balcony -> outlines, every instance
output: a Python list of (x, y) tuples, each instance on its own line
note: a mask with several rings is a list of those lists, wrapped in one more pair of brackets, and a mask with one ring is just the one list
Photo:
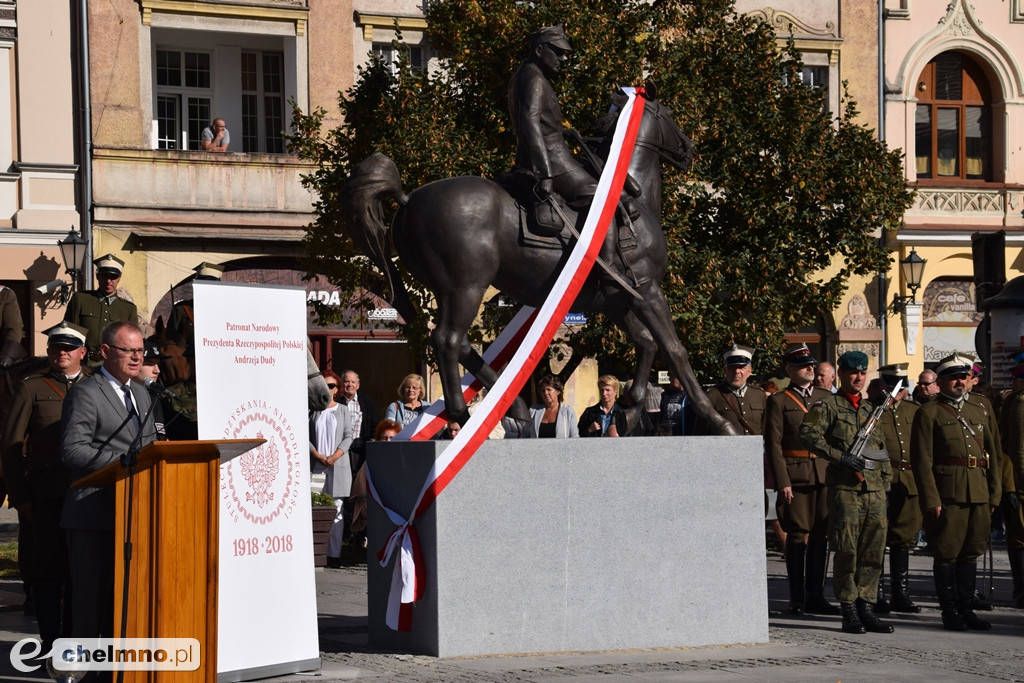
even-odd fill
[(954, 228), (961, 226), (971, 230), (981, 228), (1001, 229), (1024, 228), (1024, 217), (1020, 214), (1024, 206), (1024, 188), (1017, 186), (989, 186), (979, 187), (918, 187), (914, 206), (904, 216), (908, 226), (924, 224)]
[(313, 168), (292, 155), (279, 155), (111, 148), (95, 148), (93, 158), (93, 194), (95, 205), (95, 220), (98, 227), (129, 228), (138, 234), (220, 237), (236, 237), (242, 234), (251, 239), (298, 239), (313, 216), (314, 195), (301, 185), (300, 176)]

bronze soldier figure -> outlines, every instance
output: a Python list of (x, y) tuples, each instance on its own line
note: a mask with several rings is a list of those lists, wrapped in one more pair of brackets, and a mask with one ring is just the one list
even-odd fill
[(777, 507), (778, 518), (787, 537), (785, 554), (790, 596), (789, 611), (793, 614), (838, 614), (840, 610), (825, 600), (823, 592), (826, 571), (827, 539), (826, 463), (806, 447), (800, 436), (800, 427), (811, 404), (833, 394), (813, 386), (816, 361), (805, 343), (790, 346), (783, 359), (791, 383), (787, 388), (767, 398), (764, 435), (765, 447), (773, 471), (778, 498)]
[(28, 376), (16, 391), (0, 445), (4, 470), (7, 474), (12, 507), (16, 507), (21, 521), (30, 526), (31, 540), (29, 552), (30, 583), (43, 652), (48, 652), (55, 638), (67, 635), (69, 600), (69, 567), (63, 532), (59, 525), (65, 495), (69, 485), (70, 470), (61, 462), (59, 453), (60, 423), (63, 402), (69, 388), (89, 373), (82, 368), (86, 330), (80, 326), (64, 322), (48, 331), (47, 356), (50, 367), (46, 371)]
[(135, 324), (138, 320), (137, 308), (135, 304), (117, 295), (117, 290), (122, 274), (124, 262), (112, 254), (107, 254), (94, 260), (99, 285), (96, 290), (77, 292), (72, 296), (65, 311), (64, 320), (83, 327), (88, 331), (86, 341), (87, 361), (91, 367), (97, 367), (103, 362), (99, 352), (101, 331), (108, 323), (116, 321), (127, 321)]
[[(829, 540), (835, 556), (833, 577), (836, 596), (841, 604), (844, 633), (892, 633), (893, 627), (880, 621), (874, 613), (884, 555), (886, 526), (885, 493), (889, 489), (892, 476), (888, 460), (865, 459), (850, 452), (861, 428), (871, 417), (876, 407), (861, 396), (866, 382), (868, 357), (860, 351), (847, 351), (837, 361), (840, 386), (837, 392), (815, 402), (805, 417), (801, 429), (801, 436), (807, 447), (829, 463), (826, 475), (829, 523)], [(870, 436), (866, 448), (884, 452), (884, 442), (877, 428)]]
[(972, 366), (970, 359), (954, 354), (941, 360), (936, 369), (940, 392), (937, 399), (922, 406), (915, 417), (912, 429), (911, 462), (924, 518), (924, 527), (933, 556), (933, 572), (945, 629), (957, 631), (991, 629), (991, 624), (979, 618), (972, 609), (976, 585), (977, 559), (985, 549), (990, 531), (991, 511), (999, 501), (1000, 485), (997, 438), (990, 428), (989, 418), (978, 405), (967, 400), (968, 376)]

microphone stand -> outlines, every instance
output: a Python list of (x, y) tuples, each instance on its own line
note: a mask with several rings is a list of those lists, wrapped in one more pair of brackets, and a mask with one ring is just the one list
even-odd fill
[[(128, 485), (128, 490), (125, 508), (125, 535), (123, 555), (123, 566), (124, 574), (122, 588), (122, 604), (120, 637), (122, 644), (126, 639), (130, 574), (132, 547), (131, 538), (134, 490), (134, 482), (138, 461), (138, 455), (142, 447), (143, 431), (155, 408), (158, 398), (151, 396), (151, 403), (147, 412), (140, 422), (138, 431), (127, 451), (121, 458), (121, 463), (127, 473)], [(124, 668), (119, 668), (117, 674), (117, 683), (123, 683), (124, 677)], [(130, 413), (119, 429), (132, 419)]]

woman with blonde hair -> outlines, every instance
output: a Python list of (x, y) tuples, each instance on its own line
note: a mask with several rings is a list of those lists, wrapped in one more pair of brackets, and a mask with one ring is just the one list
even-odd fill
[(397, 390), (399, 400), (391, 403), (386, 410), (385, 418), (397, 421), (404, 427), (412, 422), (431, 405), (421, 399), (425, 398), (424, 381), (423, 377), (417, 374), (409, 374), (402, 381)]
[(581, 416), (578, 426), (579, 436), (586, 437), (611, 436), (624, 436), (627, 430), (626, 417), (624, 410), (616, 403), (616, 399), (620, 385), (618, 379), (612, 375), (603, 375), (598, 378), (598, 385), (600, 396), (598, 404), (588, 407)]

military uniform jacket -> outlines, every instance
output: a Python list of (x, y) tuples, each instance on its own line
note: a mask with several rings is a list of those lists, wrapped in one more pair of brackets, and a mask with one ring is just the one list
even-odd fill
[[(767, 396), (763, 390), (753, 385), (748, 385), (745, 390), (743, 396), (737, 396), (727, 383), (723, 382), (707, 390), (708, 397), (715, 411), (719, 413), (724, 419), (732, 424), (744, 435), (762, 435), (764, 431), (764, 424)], [(704, 434), (709, 433), (707, 425), (702, 425), (699, 433)]]
[(1000, 423), (1001, 429), (1001, 444), (1004, 450), (1005, 460), (1002, 470), (1002, 490), (1007, 491), (1020, 491), (1024, 485), (1024, 390), (1017, 390), (1012, 392), (1005, 397), (1003, 401)]
[(552, 178), (581, 166), (572, 156), (562, 137), (562, 116), (558, 99), (552, 87), (539, 66), (531, 62), (525, 62), (514, 74), (509, 86), (508, 96), (511, 118), (517, 138), (516, 166), (531, 172), (538, 180)]
[(65, 312), (64, 320), (81, 326), (87, 329), (86, 345), (89, 351), (89, 360), (97, 360), (101, 331), (109, 322), (122, 321), (137, 322), (137, 308), (135, 304), (114, 295), (109, 303), (96, 290), (84, 292), (76, 292), (69, 302)]
[(28, 376), (19, 387), (13, 399), (9, 416), (3, 434), (0, 450), (12, 505), (17, 506), (33, 500), (63, 498), (68, 487), (70, 471), (60, 460), (60, 422), (63, 402), (69, 388), (88, 374), (86, 368), (73, 380), (68, 380), (62, 372), (51, 370)]
[(800, 430), (806, 411), (813, 403), (831, 395), (829, 391), (813, 388), (809, 398), (805, 399), (790, 387), (768, 397), (766, 404), (764, 430), (765, 449), (773, 470), (777, 490), (793, 486), (824, 484), (827, 464), (816, 457), (787, 457), (786, 452), (794, 453), (798, 452), (807, 453), (808, 449), (800, 437)]
[[(956, 402), (941, 395), (938, 399), (922, 406), (917, 412), (913, 423), (911, 445), (911, 461), (923, 512), (950, 503), (997, 504), (1000, 496), (998, 458), (994, 458), (991, 467), (968, 466), (996, 452), (997, 443), (984, 410), (976, 404), (964, 400), (958, 409)], [(950, 459), (960, 460), (962, 464), (952, 463)]]
[[(890, 489), (892, 472), (888, 461), (875, 461), (872, 469), (865, 468), (862, 472), (863, 483), (855, 472), (840, 464), (839, 460), (845, 451), (853, 445), (860, 427), (870, 418), (875, 406), (869, 401), (862, 399), (857, 410), (841, 392), (816, 401), (805, 417), (801, 426), (801, 437), (806, 447), (829, 461), (825, 483), (831, 488), (861, 491), (881, 491)], [(885, 450), (884, 438), (876, 427), (865, 448), (875, 450)]]
[(898, 402), (892, 407), (884, 412), (879, 427), (884, 437), (885, 449), (888, 453), (892, 469), (893, 483), (903, 484), (910, 496), (918, 495), (917, 487), (911, 468), (910, 456), (911, 434), (913, 420), (920, 406), (913, 401), (904, 399)]

